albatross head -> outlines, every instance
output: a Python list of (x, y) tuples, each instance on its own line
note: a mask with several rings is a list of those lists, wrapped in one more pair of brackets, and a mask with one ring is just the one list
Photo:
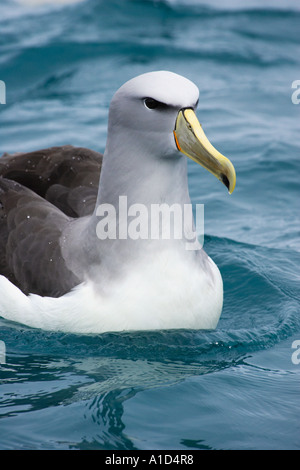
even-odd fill
[(110, 134), (121, 135), (121, 150), (126, 149), (128, 153), (133, 147), (136, 154), (149, 155), (153, 158), (160, 158), (174, 159), (183, 158), (183, 153), (201, 165), (223, 182), (231, 195), (235, 187), (236, 177), (234, 168), (231, 162), (214, 148), (205, 135), (195, 113), (199, 97), (199, 91), (195, 84), (189, 80), (175, 73), (164, 71), (158, 71), (143, 74), (128, 81), (115, 93), (110, 106), (108, 136), (108, 144)]

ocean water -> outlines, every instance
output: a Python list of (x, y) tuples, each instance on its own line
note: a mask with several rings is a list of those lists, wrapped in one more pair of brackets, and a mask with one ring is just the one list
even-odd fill
[(198, 117), (214, 146), (231, 159), (237, 171), (237, 188), (231, 197), (215, 178), (191, 161), (189, 165), (189, 184), (192, 203), (205, 203), (205, 249), (218, 265), (224, 280), (224, 309), (216, 331), (188, 331), (127, 332), (98, 335), (74, 335), (41, 331), (0, 320), (0, 449), (174, 449), (186, 452), (197, 449), (300, 449), (300, 236), (299, 203), (300, 145), (299, 137), (300, 107), (295, 81), (300, 79), (300, 6), (296, 1), (235, 0), (217, 1), (176, 0), (164, 1), (137, 0), (27, 1), (0, 0), (0, 79), (6, 83), (6, 104), (0, 104), (0, 153), (31, 150), (68, 143), (104, 151), (109, 102), (115, 90), (129, 78), (148, 71), (166, 69), (182, 74), (195, 82), (200, 90)]

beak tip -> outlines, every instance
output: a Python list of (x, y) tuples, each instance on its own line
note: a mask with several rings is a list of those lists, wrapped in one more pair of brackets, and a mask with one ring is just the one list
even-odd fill
[(232, 165), (231, 164), (232, 170), (229, 174), (229, 177), (223, 173), (221, 173), (220, 177), (220, 181), (226, 186), (230, 195), (232, 194), (235, 188), (236, 184), (236, 174), (234, 169)]
[(233, 191), (234, 193), (235, 187), (235, 183), (234, 183), (231, 188), (228, 189), (229, 194), (232, 195)]
[(231, 194), (232, 191), (230, 191), (230, 183), (228, 177), (223, 173), (221, 173), (220, 178), (221, 182), (226, 186), (230, 194)]

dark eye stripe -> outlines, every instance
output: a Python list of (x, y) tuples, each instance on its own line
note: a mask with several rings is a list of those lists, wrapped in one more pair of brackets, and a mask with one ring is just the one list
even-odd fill
[[(147, 98), (143, 98), (143, 100), (145, 107), (152, 110), (155, 109), (161, 110), (169, 108), (176, 108), (176, 106), (168, 105), (167, 104), (154, 99), (155, 98), (145, 97)], [(193, 109), (197, 108), (199, 100), (199, 98), (193, 107)]]
[(144, 104), (147, 108), (152, 110), (153, 109), (164, 109), (168, 107), (166, 104), (149, 97), (143, 99), (144, 103)]

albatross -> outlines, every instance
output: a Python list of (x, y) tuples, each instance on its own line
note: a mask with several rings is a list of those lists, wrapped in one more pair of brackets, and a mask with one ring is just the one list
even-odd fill
[[(223, 306), (223, 284), (219, 269), (200, 244), (192, 249), (187, 249), (187, 239), (192, 229), (190, 223), (183, 227), (184, 236), (154, 237), (124, 236), (120, 220), (120, 197), (126, 198), (127, 208), (136, 204), (150, 210), (155, 205), (186, 207), (191, 204), (188, 188), (187, 169), (187, 156), (201, 165), (219, 179), (232, 194), (237, 179), (232, 163), (212, 146), (204, 133), (195, 113), (199, 98), (199, 91), (196, 85), (188, 79), (170, 71), (157, 71), (140, 75), (128, 81), (114, 94), (109, 109), (107, 139), (104, 155), (89, 149), (70, 146), (54, 147), (28, 153), (4, 154), (0, 160), (0, 317), (35, 328), (74, 333), (99, 333), (129, 330), (184, 329), (216, 329)], [(105, 221), (104, 233), (99, 234), (99, 220)]]

